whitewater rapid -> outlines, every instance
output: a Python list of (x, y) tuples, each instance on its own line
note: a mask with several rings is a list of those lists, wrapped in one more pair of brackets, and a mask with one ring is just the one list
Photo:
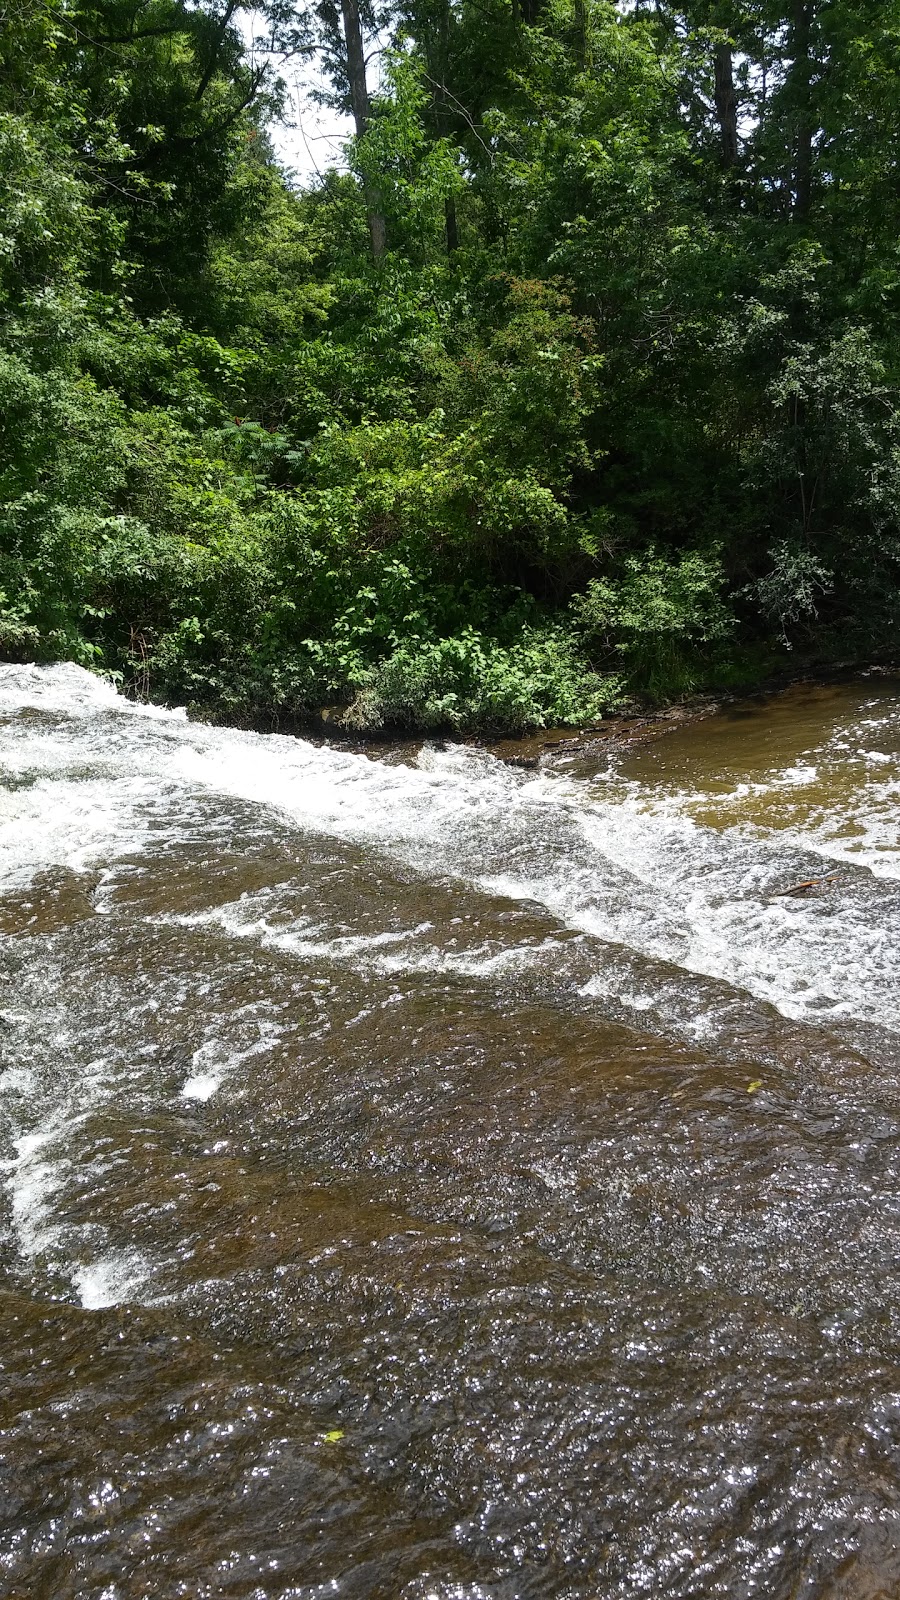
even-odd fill
[[(182, 713), (129, 704), (108, 683), (74, 666), (0, 668), (1, 759), (5, 786), (0, 799), (0, 872), (14, 888), (53, 868), (100, 873), (95, 902), (103, 909), (103, 874), (114, 875), (118, 862), (139, 867), (141, 854), (228, 833), (228, 811), (216, 819), (210, 801), (241, 802), (305, 835), (318, 834), (376, 850), (426, 878), (449, 877), (501, 898), (538, 903), (565, 927), (601, 940), (626, 961), (622, 976), (609, 966), (586, 986), (597, 996), (614, 992), (639, 1011), (654, 1009), (652, 986), (634, 989), (629, 958), (636, 957), (725, 983), (795, 1019), (859, 1019), (900, 1028), (900, 893), (898, 706), (832, 731), (820, 746), (754, 780), (709, 793), (623, 778), (614, 760), (589, 782), (550, 771), (523, 774), (476, 748), (424, 746), (413, 759), (393, 763), (292, 737), (248, 733), (190, 723)], [(272, 938), (263, 898), (208, 908), (207, 916), (249, 937)], [(840, 888), (805, 901), (769, 899), (792, 883), (835, 866), (843, 872)], [(796, 801), (814, 780), (842, 765), (853, 775), (830, 803), (820, 796), (798, 823)], [(741, 817), (748, 800), (785, 802), (769, 827)], [(309, 946), (309, 929), (280, 930), (276, 937)], [(427, 938), (414, 930), (417, 959), (427, 960)], [(378, 935), (361, 946), (379, 953)]]

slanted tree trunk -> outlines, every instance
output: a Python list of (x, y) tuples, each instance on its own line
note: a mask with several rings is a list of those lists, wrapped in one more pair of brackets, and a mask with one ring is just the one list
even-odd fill
[(737, 102), (734, 85), (732, 49), (729, 42), (725, 41), (716, 45), (714, 62), (715, 70), (715, 104), (720, 133), (722, 166), (727, 170), (736, 166), (738, 156)]
[[(370, 106), (366, 78), (364, 50), (358, 0), (341, 0), (341, 5), (351, 106), (357, 138), (362, 138), (369, 122)], [(373, 257), (377, 261), (384, 255), (386, 247), (386, 225), (377, 190), (367, 186), (365, 194), (369, 230)]]

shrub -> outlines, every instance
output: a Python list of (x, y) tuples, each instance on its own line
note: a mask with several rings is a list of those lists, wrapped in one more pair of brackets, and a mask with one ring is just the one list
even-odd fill
[(348, 727), (370, 730), (387, 725), (417, 729), (500, 730), (511, 733), (552, 724), (582, 724), (599, 718), (621, 695), (621, 681), (614, 677), (602, 678), (592, 672), (562, 628), (524, 628), (514, 642), (504, 645), (469, 627), (454, 637), (431, 641), (407, 640), (371, 672), (343, 718)]

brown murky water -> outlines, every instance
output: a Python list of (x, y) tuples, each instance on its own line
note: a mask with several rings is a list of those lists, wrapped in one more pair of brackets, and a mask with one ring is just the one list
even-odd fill
[[(0, 1013), (3, 1188), (0, 1229), (0, 1595), (49, 1600), (213, 1600), (605, 1600), (609, 1597), (868, 1600), (900, 1595), (900, 686), (875, 678), (733, 709), (638, 748), (559, 756), (539, 772), (515, 771), (475, 750), (428, 750), (390, 761), (192, 724), (125, 705), (78, 668), (0, 668)], [(841, 875), (806, 898), (769, 898), (804, 877)]]

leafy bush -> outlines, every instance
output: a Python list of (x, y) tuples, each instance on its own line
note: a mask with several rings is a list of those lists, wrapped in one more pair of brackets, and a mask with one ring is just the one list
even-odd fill
[(529, 727), (583, 724), (600, 718), (621, 695), (621, 682), (614, 677), (602, 679), (590, 670), (562, 629), (523, 629), (518, 640), (503, 645), (469, 627), (457, 636), (433, 641), (407, 640), (371, 672), (342, 719), (347, 727), (371, 731), (386, 725), (428, 730), (445, 728), (519, 732)]
[(628, 556), (621, 564), (615, 578), (591, 580), (585, 594), (573, 602), (574, 616), (596, 658), (617, 661), (629, 684), (657, 699), (695, 689), (702, 680), (702, 659), (720, 647), (733, 631), (734, 618), (722, 598), (723, 576), (718, 557), (695, 551), (667, 560), (651, 549), (644, 557)]

